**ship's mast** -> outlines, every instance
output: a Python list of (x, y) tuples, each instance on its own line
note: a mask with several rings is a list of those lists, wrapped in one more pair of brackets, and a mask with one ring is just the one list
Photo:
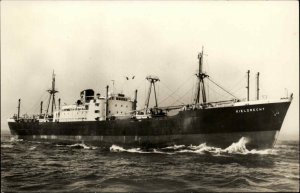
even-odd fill
[(196, 94), (194, 100), (194, 104), (199, 104), (200, 102), (200, 92), (202, 95), (202, 103), (206, 103), (206, 95), (204, 82), (204, 78), (209, 77), (203, 71), (203, 48), (202, 46), (202, 51), (198, 54), (199, 64), (198, 74), (195, 75), (198, 77), (198, 78)]
[(18, 105), (17, 109), (18, 107), (17, 120), (19, 120), (20, 116), (20, 109), (21, 99), (19, 99), (18, 101)]
[(61, 99), (59, 97), (58, 102), (58, 109), (60, 110)]
[(259, 86), (259, 77), (260, 73), (258, 71), (257, 76), (257, 100), (259, 100), (259, 89), (260, 91)]
[(43, 101), (41, 101), (40, 106), (40, 116), (42, 116), (43, 108)]
[[(55, 107), (56, 109), (55, 102), (55, 93), (59, 92), (55, 90), (55, 75), (53, 70), (52, 79), (52, 88), (46, 91), (50, 92), (48, 93), (50, 94), (47, 108), (46, 115), (48, 115), (48, 112), (50, 104), (51, 103), (51, 115), (53, 115), (53, 111)], [(52, 100), (52, 104), (51, 101), (51, 99)]]
[(159, 81), (159, 78), (154, 76), (147, 76), (146, 78), (150, 83), (147, 97), (145, 103), (145, 110), (147, 110), (148, 109), (150, 97), (152, 85), (153, 85), (154, 89), (155, 101), (155, 105), (156, 103), (155, 107), (158, 107), (156, 93), (155, 86), (155, 82)]
[(137, 109), (137, 94), (138, 90), (136, 88), (134, 97), (133, 110), (136, 111)]
[(109, 98), (108, 93), (109, 87), (107, 84), (106, 89), (106, 96), (105, 101), (106, 99), (105, 104), (105, 118), (107, 121), (108, 117), (108, 102)]
[(250, 91), (249, 85), (250, 71), (249, 69), (247, 72), (247, 88), (246, 86), (247, 90), (247, 101), (249, 101), (249, 89)]

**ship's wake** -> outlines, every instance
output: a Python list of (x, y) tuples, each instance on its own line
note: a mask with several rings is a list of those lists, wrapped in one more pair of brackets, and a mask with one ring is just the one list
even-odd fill
[(118, 152), (139, 153), (150, 153), (171, 154), (188, 153), (205, 154), (209, 154), (213, 155), (218, 156), (229, 154), (239, 154), (243, 155), (252, 154), (276, 154), (276, 153), (273, 149), (255, 150), (257, 149), (248, 150), (246, 147), (247, 141), (248, 143), (247, 138), (243, 137), (237, 142), (235, 142), (231, 144), (231, 145), (224, 149), (217, 147), (209, 146), (205, 144), (207, 143), (203, 143), (197, 146), (191, 145), (188, 146), (184, 145), (175, 145), (157, 149), (144, 150), (140, 148), (131, 148), (127, 149), (117, 145), (113, 145), (110, 147), (110, 151), (113, 152)]

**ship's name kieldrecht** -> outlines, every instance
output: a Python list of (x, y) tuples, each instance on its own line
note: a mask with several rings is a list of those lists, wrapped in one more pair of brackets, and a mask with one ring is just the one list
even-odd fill
[(236, 110), (236, 113), (242, 113), (257, 112), (264, 111), (264, 107), (260, 108), (254, 108), (240, 109)]

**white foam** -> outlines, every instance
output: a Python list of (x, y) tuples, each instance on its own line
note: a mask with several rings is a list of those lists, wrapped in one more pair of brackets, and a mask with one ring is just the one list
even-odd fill
[(29, 150), (33, 150), (36, 149), (36, 146), (33, 146), (29, 148)]
[(248, 151), (248, 154), (256, 154), (267, 155), (268, 154), (277, 155), (277, 151), (273, 149), (269, 149), (259, 150), (254, 149), (250, 151)]
[(93, 149), (91, 150), (97, 149), (97, 147), (91, 146), (87, 146), (86, 144), (82, 143), (75, 143), (77, 144), (67, 145), (69, 147), (77, 147), (85, 149)]
[(15, 137), (11, 137), (10, 140), (10, 142), (18, 142), (23, 141), (23, 139), (19, 139)]
[(112, 145), (110, 148), (110, 151), (113, 152), (122, 152), (127, 151), (125, 149), (121, 147), (116, 145)]
[(188, 149), (184, 149), (177, 151), (180, 153), (195, 153), (199, 154), (212, 153), (219, 154), (221, 150), (221, 148), (211, 147), (212, 146), (207, 146), (206, 143), (203, 143), (197, 146), (191, 145), (186, 148)]
[(1, 148), (13, 148), (14, 146), (10, 144), (1, 144)]
[(174, 146), (170, 146), (162, 148), (163, 149), (168, 149), (175, 150), (180, 149), (185, 147), (185, 145), (172, 145)]
[(147, 152), (143, 151), (139, 148), (124, 149), (124, 148), (117, 145), (113, 145), (110, 147), (110, 151), (113, 152), (122, 152), (137, 153), (150, 153), (152, 152)]
[(246, 144), (248, 141), (249, 140), (244, 137), (242, 137), (237, 143), (233, 143), (228, 147), (225, 149), (221, 151), (223, 152), (230, 153), (245, 154), (249, 152), (246, 147)]
[(126, 149), (117, 145), (113, 145), (110, 147), (110, 151), (113, 152), (122, 152), (135, 153), (150, 154), (148, 153), (163, 154), (175, 154), (173, 153), (167, 152), (163, 152), (156, 149), (153, 149), (153, 151), (144, 151), (140, 149), (142, 148), (134, 148)]
[(157, 150), (158, 149), (153, 149), (153, 152), (149, 152), (151, 153), (164, 154), (169, 154), (167, 155), (175, 154), (175, 152), (173, 153), (169, 152), (165, 152)]
[[(153, 149), (153, 151), (143, 151), (139, 148), (136, 148), (126, 149), (122, 147), (117, 145), (113, 145), (110, 147), (110, 151), (113, 152), (121, 152), (140, 153), (153, 153), (168, 154), (185, 153), (189, 153), (204, 154), (209, 153), (215, 156), (225, 155), (232, 154), (240, 154), (244, 155), (251, 154), (260, 154), (264, 155), (269, 154), (276, 154), (276, 153), (273, 149), (269, 149), (259, 150), (253, 149), (249, 151), (246, 147), (246, 143), (247, 144), (249, 140), (245, 137), (241, 137), (238, 142), (233, 142), (231, 145), (224, 149), (217, 147), (209, 146), (205, 144), (207, 143), (203, 143), (197, 146), (193, 145), (188, 146), (182, 145), (174, 145), (159, 149)], [(171, 152), (165, 152), (160, 150), (175, 150)]]
[(66, 145), (55, 144), (56, 147), (61, 147)]
[(223, 152), (235, 154), (259, 154), (263, 155), (272, 154), (276, 154), (276, 153), (273, 149), (269, 149), (259, 150), (253, 149), (249, 151), (246, 147), (246, 145), (249, 140), (247, 138), (243, 137), (236, 143), (234, 143), (225, 149)]

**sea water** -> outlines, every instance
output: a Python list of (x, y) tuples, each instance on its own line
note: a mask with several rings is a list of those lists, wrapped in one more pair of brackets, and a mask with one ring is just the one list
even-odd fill
[(197, 146), (176, 145), (157, 149), (144, 150), (139, 148), (126, 148), (115, 145), (108, 148), (89, 146), (83, 143), (69, 145), (65, 145), (17, 140), (10, 136), (1, 136), (1, 192), (22, 191), (34, 191), (55, 192), (59, 191), (90, 192), (148, 192), (182, 191), (187, 192), (198, 191), (220, 191), (224, 192), (259, 191), (299, 191), (299, 141), (278, 141), (274, 149), (256, 150), (247, 150), (246, 145), (247, 141), (243, 137), (225, 149), (208, 146), (204, 143)]

